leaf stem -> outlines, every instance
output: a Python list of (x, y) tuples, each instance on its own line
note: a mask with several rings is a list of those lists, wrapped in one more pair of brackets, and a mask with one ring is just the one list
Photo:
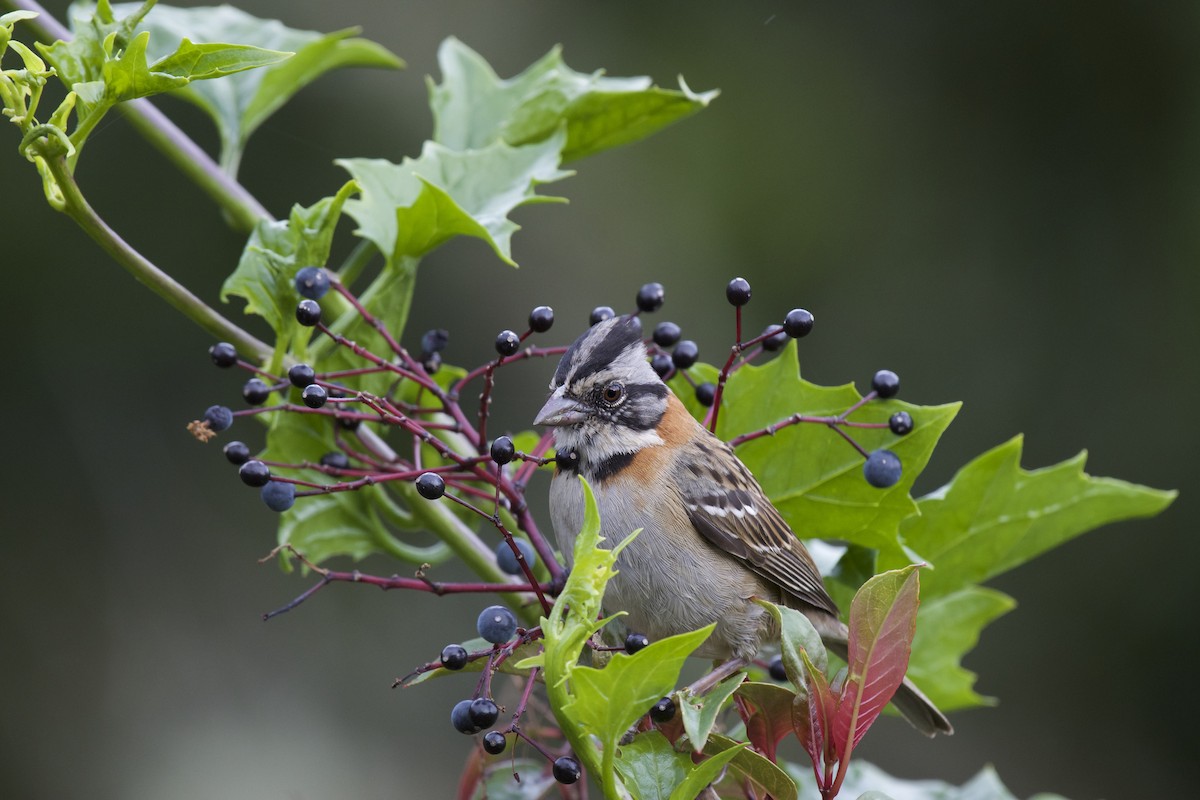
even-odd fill
[(64, 199), (62, 211), (72, 218), (100, 247), (144, 285), (202, 328), (220, 339), (231, 341), (243, 355), (252, 353), (259, 358), (269, 356), (273, 349), (218, 313), (122, 239), (91, 207), (82, 194), (62, 156), (46, 159), (47, 167), (58, 185)]

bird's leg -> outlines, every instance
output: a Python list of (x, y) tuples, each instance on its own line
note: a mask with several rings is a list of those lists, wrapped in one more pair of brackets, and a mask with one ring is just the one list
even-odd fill
[(701, 696), (712, 690), (716, 685), (749, 664), (745, 657), (735, 657), (716, 666), (713, 670), (690, 685), (685, 690), (694, 696)]

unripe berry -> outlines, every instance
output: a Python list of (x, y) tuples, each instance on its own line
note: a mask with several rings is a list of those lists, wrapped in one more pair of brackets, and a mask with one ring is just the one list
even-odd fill
[(695, 364), (698, 358), (698, 347), (694, 341), (690, 340), (683, 340), (674, 349), (672, 355), (672, 360), (674, 365), (677, 369), (684, 370), (689, 368)]
[(223, 452), (228, 461), (233, 464), (239, 466), (247, 462), (250, 457), (250, 452), (248, 446), (242, 442), (238, 441), (232, 441), (224, 446)]
[(266, 485), (270, 480), (270, 472), (268, 467), (262, 462), (258, 460), (249, 460), (242, 464), (239, 470), (239, 478), (247, 485), (253, 487), (261, 487)]
[(813, 328), (815, 319), (812, 314), (806, 310), (801, 308), (797, 308), (789, 312), (786, 316), (783, 324), (786, 334), (793, 338), (800, 338), (806, 336)]
[(289, 509), (294, 505), (295, 497), (295, 484), (271, 480), (261, 488), (260, 495), (264, 503), (272, 510), (279, 512), (283, 512)]
[(204, 419), (207, 422), (210, 429), (215, 432), (220, 432), (229, 428), (233, 422), (233, 413), (229, 408), (219, 405), (214, 405), (205, 410)]
[(419, 494), (426, 499), (431, 500), (436, 500), (443, 496), (445, 489), (444, 479), (436, 473), (426, 472), (419, 476), (415, 482), (416, 488)]
[(302, 389), (314, 382), (315, 378), (315, 370), (310, 366), (306, 364), (296, 364), (291, 367), (288, 372), (288, 378), (292, 385), (298, 388)]
[(330, 287), (331, 282), (328, 273), (320, 267), (308, 266), (297, 271), (294, 281), (297, 292), (303, 297), (313, 300), (318, 300), (326, 294)]
[(317, 301), (310, 299), (303, 299), (298, 303), (295, 314), (297, 321), (303, 326), (308, 327), (312, 327), (320, 323), (322, 310), (320, 305)]
[(500, 356), (505, 357), (514, 355), (520, 349), (520, 336), (513, 331), (509, 330), (503, 330), (497, 337), (495, 341), (495, 348)]
[(726, 288), (726, 292), (727, 300), (733, 305), (738, 307), (746, 305), (751, 300), (751, 288), (749, 283), (743, 278), (739, 277), (730, 281)]
[(547, 306), (538, 306), (531, 311), (529, 317), (529, 326), (532, 331), (539, 333), (543, 333), (550, 330), (554, 322), (554, 313), (551, 307)]
[(653, 282), (644, 285), (640, 288), (637, 294), (636, 301), (637, 306), (640, 311), (646, 313), (651, 313), (660, 309), (664, 303), (665, 297), (664, 287), (661, 283)]
[(221, 342), (211, 346), (208, 352), (213, 363), (220, 368), (227, 368), (232, 366), (237, 363), (238, 356), (235, 348), (232, 344)]
[(589, 325), (593, 326), (599, 323), (615, 316), (615, 312), (611, 307), (605, 306), (600, 306), (593, 309), (589, 316)]
[(889, 370), (879, 370), (874, 376), (872, 382), (872, 387), (880, 399), (887, 399), (896, 396), (900, 387), (900, 380), (896, 373)]
[(261, 405), (267, 400), (270, 394), (271, 387), (259, 378), (251, 378), (242, 386), (242, 395), (246, 402), (251, 405)]

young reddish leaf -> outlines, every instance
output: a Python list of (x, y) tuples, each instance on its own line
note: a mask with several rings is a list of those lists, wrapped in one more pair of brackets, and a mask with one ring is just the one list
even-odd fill
[(746, 682), (739, 687), (736, 696), (739, 711), (744, 721), (748, 738), (755, 748), (774, 763), (779, 742), (793, 733), (792, 712), (797, 693), (785, 687), (761, 682)]
[(832, 764), (836, 759), (832, 738), (832, 727), (837, 701), (825, 675), (812, 661), (806, 651), (801, 651), (808, 691), (807, 698), (798, 696), (793, 704), (792, 715), (793, 728), (812, 761), (818, 786), (825, 788), (827, 783), (821, 768), (822, 764)]
[(484, 769), (486, 758), (482, 749), (477, 746), (471, 748), (463, 768), (456, 794), (456, 800), (470, 800), (475, 797), (484, 779)]
[(907, 668), (918, 608), (918, 565), (911, 565), (902, 569), (879, 574), (862, 586), (851, 604), (849, 623), (848, 661), (849, 671), (832, 720), (831, 739), (839, 761), (845, 762), (853, 749), (890, 700), (903, 679)]

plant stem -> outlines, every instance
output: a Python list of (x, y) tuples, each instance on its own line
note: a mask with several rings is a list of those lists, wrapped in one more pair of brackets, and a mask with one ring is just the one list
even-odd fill
[(239, 327), (214, 310), (150, 261), (126, 242), (96, 214), (83, 196), (62, 156), (47, 159), (47, 165), (64, 197), (63, 211), (69, 216), (108, 254), (135, 277), (174, 308), (216, 337), (233, 343), (243, 355), (253, 355), (257, 360), (271, 355), (272, 348)]
[[(272, 216), (245, 187), (232, 178), (191, 139), (146, 99), (139, 99), (120, 104), (127, 118), (136, 130), (211, 197), (226, 213), (230, 224), (238, 230), (249, 232), (259, 220), (272, 220)], [(25, 22), (42, 40), (51, 42), (60, 39), (66, 41), (72, 38), (71, 32), (34, 0), (0, 0), (0, 8), (34, 11), (39, 17)]]

